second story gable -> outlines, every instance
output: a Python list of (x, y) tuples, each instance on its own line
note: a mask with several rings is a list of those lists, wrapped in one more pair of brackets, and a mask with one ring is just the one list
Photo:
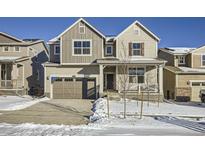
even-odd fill
[(155, 35), (149, 30), (140, 23), (137, 21), (135, 21), (123, 31), (114, 39), (116, 40), (117, 56), (119, 58), (123, 58), (122, 54), (123, 55), (127, 55), (122, 52), (128, 52), (127, 54), (130, 58), (137, 58), (135, 57), (144, 58), (142, 57), (151, 58), (157, 58), (157, 54), (159, 38)]
[(57, 37), (55, 41), (52, 43), (50, 43), (50, 56), (51, 56), (50, 60), (54, 62), (58, 62), (58, 61), (62, 64), (88, 63), (92, 63), (97, 59), (99, 59), (103, 57), (104, 46), (104, 42), (105, 36), (88, 23), (88, 22), (81, 18), (72, 25)]
[(50, 53), (50, 62), (58, 63), (63, 64), (89, 64), (94, 62), (98, 59), (104, 59), (115, 58), (119, 59), (124, 58), (125, 54), (122, 52), (126, 52), (129, 59), (144, 58), (158, 58), (158, 46), (159, 38), (150, 31), (140, 23), (137, 21), (134, 22), (116, 36), (105, 36), (86, 21), (81, 18), (77, 21), (57, 37), (49, 41)]

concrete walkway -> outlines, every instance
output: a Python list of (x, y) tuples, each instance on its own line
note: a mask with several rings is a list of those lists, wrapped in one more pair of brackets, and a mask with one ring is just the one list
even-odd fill
[(12, 111), (5, 111), (1, 112), (0, 119), (0, 123), (5, 123), (18, 124), (25, 123), (46, 124), (55, 124), (62, 125), (60, 124), (69, 125), (74, 125), (87, 124), (88, 122), (88, 116), (92, 114), (91, 107), (92, 109), (92, 104), (91, 100), (84, 100), (64, 99), (55, 100), (50, 100), (41, 102), (29, 107), (22, 110)]

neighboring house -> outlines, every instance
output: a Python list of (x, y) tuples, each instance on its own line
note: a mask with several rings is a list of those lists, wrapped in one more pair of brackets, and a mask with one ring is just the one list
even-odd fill
[(120, 77), (124, 75), (122, 72), (122, 68), (125, 63), (128, 66), (125, 74), (128, 78), (129, 92), (132, 92), (136, 96), (139, 91), (146, 91), (146, 87), (148, 76), (149, 75), (149, 84), (155, 94), (159, 92), (162, 97), (163, 95), (163, 67), (166, 61), (158, 59), (158, 46), (159, 38), (140, 23), (136, 21), (130, 25), (119, 34), (117, 36), (107, 37), (82, 18), (81, 18), (52, 40), (49, 41), (49, 62), (45, 64), (45, 94), (51, 98), (96, 98), (103, 95), (107, 90), (122, 92), (122, 86), (120, 82)]
[(6, 33), (0, 32), (0, 94), (2, 95), (15, 94), (20, 95), (29, 94), (33, 94), (35, 89), (38, 94), (39, 92), (43, 93), (44, 83), (44, 68), (42, 64), (48, 61), (48, 53), (47, 48), (43, 40), (33, 40), (31, 39), (21, 40)]
[(173, 99), (177, 101), (200, 101), (199, 94), (199, 93), (201, 89), (205, 89), (205, 46), (201, 46), (203, 47), (195, 48), (161, 48), (158, 53), (159, 57), (168, 61), (166, 64), (167, 65), (164, 69), (164, 94), (165, 98), (169, 99)]

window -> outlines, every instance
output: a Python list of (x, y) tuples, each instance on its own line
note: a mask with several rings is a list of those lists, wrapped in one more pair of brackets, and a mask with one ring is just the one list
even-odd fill
[(85, 34), (85, 24), (81, 23), (79, 23), (79, 33), (81, 34)]
[(205, 55), (202, 55), (202, 66), (205, 66)]
[(192, 82), (192, 86), (200, 86), (200, 82)]
[(7, 46), (5, 46), (4, 49), (4, 51), (9, 51), (9, 47)]
[(60, 53), (60, 45), (55, 45), (54, 48), (54, 55), (59, 55)]
[(111, 46), (106, 46), (106, 55), (113, 55), (113, 46), (109, 45)]
[(141, 43), (132, 43), (132, 55), (135, 56), (140, 56), (141, 54)]
[(185, 64), (185, 56), (178, 56), (178, 63), (181, 64)]
[(81, 40), (77, 41), (73, 41), (73, 55), (91, 55), (91, 41), (89, 40)]
[(19, 52), (20, 51), (20, 47), (16, 46), (15, 47), (15, 51)]
[(140, 67), (138, 68), (129, 68), (129, 83), (144, 83), (144, 77), (145, 69)]

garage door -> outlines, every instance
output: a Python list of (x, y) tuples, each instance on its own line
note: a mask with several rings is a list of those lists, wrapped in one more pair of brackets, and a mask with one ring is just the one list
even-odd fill
[(52, 80), (53, 84), (53, 98), (58, 99), (95, 99), (96, 97), (96, 80), (93, 78), (75, 78), (59, 77)]
[(192, 87), (192, 94), (191, 101), (201, 101), (199, 96), (200, 94), (200, 90), (203, 88), (201, 87)]

